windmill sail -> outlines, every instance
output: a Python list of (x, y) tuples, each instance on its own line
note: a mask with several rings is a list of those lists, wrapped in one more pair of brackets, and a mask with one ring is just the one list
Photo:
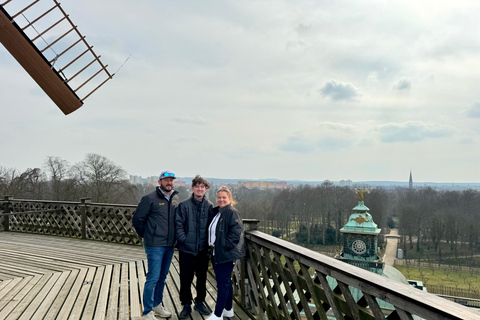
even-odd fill
[[(108, 72), (107, 67), (100, 60), (85, 39), (57, 1), (53, 0), (50, 7), (40, 8), (40, 4), (45, 4), (50, 1), (37, 0), (24, 7), (19, 7), (21, 1), (9, 0), (0, 5), (0, 41), (4, 46), (60, 109), (65, 114), (69, 114), (82, 106), (84, 100), (115, 75)], [(10, 12), (16, 12), (11, 15), (4, 7), (8, 7)]]

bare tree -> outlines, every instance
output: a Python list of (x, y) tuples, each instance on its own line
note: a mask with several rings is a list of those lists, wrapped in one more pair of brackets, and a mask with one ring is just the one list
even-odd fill
[(17, 173), (16, 169), (9, 169), (2, 167), (0, 167), (0, 195), (10, 195), (16, 197), (18, 196), (20, 191), (20, 187), (17, 185), (18, 180), (15, 180)]
[(437, 213), (432, 219), (430, 228), (431, 232), (430, 232), (434, 247), (435, 252), (439, 251), (439, 256), (440, 260), (442, 255), (441, 250), (440, 243), (444, 238), (444, 236), (446, 228), (445, 222), (446, 222), (445, 214)]
[(58, 157), (48, 156), (45, 161), (44, 166), (46, 171), (49, 176), (50, 190), (50, 198), (54, 200), (79, 200), (73, 197), (77, 196), (76, 195), (75, 190), (75, 185), (74, 181), (70, 177), (70, 167), (69, 162)]
[(86, 195), (91, 197), (93, 202), (108, 202), (115, 203), (122, 202), (129, 185), (128, 181), (125, 180), (126, 172), (119, 166), (105, 157), (94, 153), (89, 153), (82, 162), (76, 164), (71, 168), (76, 181)]
[(388, 210), (388, 205), (389, 199), (388, 194), (385, 189), (381, 188), (382, 187), (379, 187), (371, 189), (366, 200), (367, 204), (368, 203), (367, 207), (371, 210), (369, 211), (372, 217), (375, 222), (380, 228), (384, 228), (387, 226)]

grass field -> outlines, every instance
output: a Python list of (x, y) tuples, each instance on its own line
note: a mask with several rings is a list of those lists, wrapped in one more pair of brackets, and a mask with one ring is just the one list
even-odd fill
[(413, 266), (395, 266), (408, 280), (418, 280), (422, 281), (424, 285), (428, 286), (429, 285), (443, 286), (476, 291), (480, 291), (480, 274), (470, 273), (466, 271), (455, 271), (447, 269), (424, 268)]

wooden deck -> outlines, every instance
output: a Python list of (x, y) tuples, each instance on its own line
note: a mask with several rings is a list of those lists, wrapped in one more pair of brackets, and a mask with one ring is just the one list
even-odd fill
[[(0, 319), (142, 319), (142, 295), (147, 267), (147, 263), (143, 248), (137, 246), (32, 234), (9, 232), (0, 232)], [(179, 272), (177, 255), (175, 254), (167, 281), (163, 304), (174, 313), (170, 319), (178, 319), (178, 314), (182, 308), (179, 298)], [(213, 310), (216, 297), (216, 283), (213, 275), (208, 275), (206, 304)], [(234, 303), (235, 319), (249, 319), (248, 315)], [(191, 319), (205, 319), (209, 316), (202, 317), (197, 311), (192, 311)], [(195, 290), (192, 285), (192, 292), (195, 297)]]

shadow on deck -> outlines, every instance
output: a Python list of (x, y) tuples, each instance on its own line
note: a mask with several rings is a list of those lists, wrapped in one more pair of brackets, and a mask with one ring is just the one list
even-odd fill
[[(98, 241), (90, 241), (61, 237), (11, 232), (0, 232), (0, 319), (142, 319), (142, 296), (147, 266), (143, 248), (139, 246), (117, 244)], [(174, 313), (170, 319), (177, 319), (182, 307), (179, 298), (179, 271), (177, 254), (175, 254), (167, 281), (164, 296), (164, 306)], [(206, 304), (213, 310), (216, 297), (216, 282), (214, 276), (208, 274)], [(236, 303), (234, 307), (236, 315), (234, 319), (250, 319)], [(191, 319), (207, 319), (196, 311), (192, 311)], [(195, 294), (194, 286), (191, 293)]]

